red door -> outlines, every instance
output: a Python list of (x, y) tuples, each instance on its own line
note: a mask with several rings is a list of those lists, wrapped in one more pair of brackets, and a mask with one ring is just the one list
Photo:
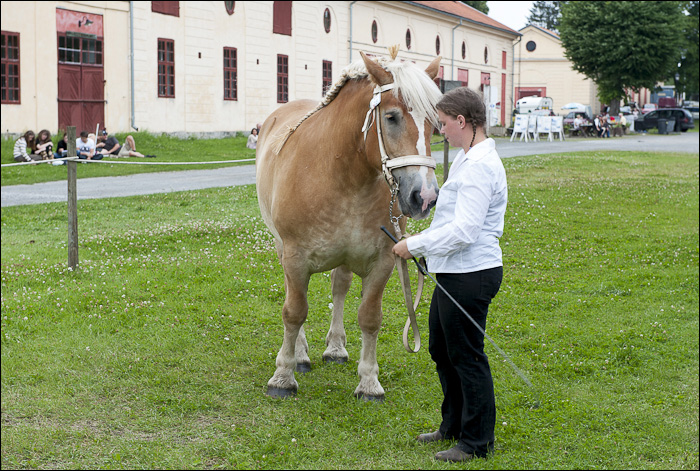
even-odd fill
[(58, 115), (59, 129), (65, 130), (67, 126), (75, 126), (78, 134), (82, 131), (94, 132), (98, 124), (104, 129), (104, 82), (102, 16), (61, 9), (56, 10), (58, 42)]

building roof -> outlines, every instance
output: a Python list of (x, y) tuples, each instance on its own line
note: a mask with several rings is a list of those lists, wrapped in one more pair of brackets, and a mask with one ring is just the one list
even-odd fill
[(519, 30), (521, 32), (527, 28), (530, 27), (534, 28), (541, 31), (542, 32), (553, 37), (558, 40), (561, 40), (560, 36), (555, 32), (545, 28), (539, 26), (534, 24), (529, 24)]
[(424, 8), (447, 14), (472, 23), (477, 23), (487, 27), (513, 34), (515, 36), (521, 36), (521, 33), (514, 30), (491, 18), (487, 15), (478, 10), (459, 1), (412, 1), (407, 3), (417, 5)]

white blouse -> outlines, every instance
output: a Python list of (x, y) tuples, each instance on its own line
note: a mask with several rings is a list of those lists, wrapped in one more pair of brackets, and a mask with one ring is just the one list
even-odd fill
[(412, 255), (426, 257), (428, 264), (428, 271), (435, 273), (468, 273), (502, 266), (502, 252), (498, 242), (503, 232), (508, 193), (505, 169), (495, 148), (494, 139), (488, 138), (472, 148), (465, 154), (462, 149), (456, 157), (450, 169), (448, 178), (440, 190), (433, 219), (429, 228), (421, 233), (407, 239), (407, 246)]

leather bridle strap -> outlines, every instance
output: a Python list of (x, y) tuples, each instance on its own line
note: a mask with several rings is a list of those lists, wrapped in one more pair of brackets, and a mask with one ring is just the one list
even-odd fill
[[(390, 159), (384, 147), (379, 109), (382, 93), (395, 87), (394, 82), (381, 86), (376, 86), (373, 92), (373, 96), (362, 129), (365, 140), (370, 127), (376, 122), (377, 133), (383, 173), (392, 193), (392, 204), (398, 188), (392, 174), (392, 169), (408, 166), (424, 166), (436, 169), (436, 162), (432, 157), (417, 155), (398, 156)], [(414, 301), (412, 297), (410, 282), (407, 265), (407, 261), (395, 255), (395, 263), (401, 284), (408, 316), (403, 332), (403, 343), (406, 350), (410, 353), (417, 353), (421, 345), (420, 335), (417, 323), (415, 311), (420, 301), (424, 284), (424, 274), (419, 270), (417, 290)], [(390, 215), (397, 239), (401, 239), (403, 235), (398, 223), (399, 218), (394, 218)], [(410, 347), (408, 339), (409, 328), (413, 330), (415, 350)]]

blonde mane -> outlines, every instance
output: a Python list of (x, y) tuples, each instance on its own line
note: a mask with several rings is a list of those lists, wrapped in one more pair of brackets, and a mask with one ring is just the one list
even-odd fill
[[(407, 108), (414, 113), (427, 119), (434, 126), (439, 128), (436, 106), (442, 95), (438, 87), (423, 70), (410, 61), (403, 62), (396, 59), (398, 52), (398, 46), (391, 46), (389, 50), (391, 59), (381, 57), (376, 60), (385, 70), (393, 75), (395, 86), (392, 91), (393, 95), (398, 98), (400, 93)], [(288, 139), (305, 120), (333, 101), (347, 81), (353, 79), (368, 78), (368, 73), (364, 61), (360, 59), (346, 66), (341, 72), (340, 78), (327, 92), (323, 99), (317, 106), (298, 121), (296, 125), (289, 127), (273, 138), (272, 148), (275, 155), (279, 153)]]

